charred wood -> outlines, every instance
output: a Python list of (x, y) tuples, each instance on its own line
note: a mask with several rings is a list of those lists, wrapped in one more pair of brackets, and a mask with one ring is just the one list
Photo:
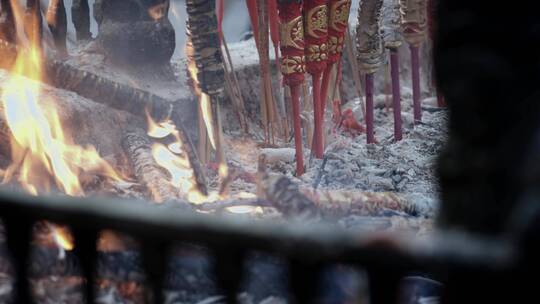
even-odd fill
[(170, 177), (163, 168), (158, 165), (155, 161), (152, 154), (152, 143), (144, 131), (138, 128), (126, 131), (122, 141), (122, 146), (130, 161), (131, 165), (138, 180), (145, 185), (153, 200), (157, 202), (176, 200), (180, 199), (182, 195), (176, 187), (169, 183)]
[(273, 176), (268, 173), (266, 169), (267, 163), (265, 155), (261, 155), (259, 159), (258, 170), (258, 193), (259, 197), (266, 199), (271, 202), (274, 207), (284, 214), (284, 216), (295, 220), (316, 220), (320, 219), (321, 214), (313, 201), (300, 192), (299, 187), (285, 176)]
[(215, 13), (215, 0), (186, 0), (186, 7), (188, 15), (187, 28), (187, 34), (193, 48), (193, 57), (197, 66), (197, 80), (202, 92), (214, 97), (222, 97), (225, 89), (224, 85), (225, 81), (224, 76), (223, 57), (221, 53), (220, 41), (217, 23), (217, 17)]

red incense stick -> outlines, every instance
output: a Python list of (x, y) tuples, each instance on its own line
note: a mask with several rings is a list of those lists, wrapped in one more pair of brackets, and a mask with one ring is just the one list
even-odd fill
[(365, 75), (365, 87), (366, 109), (366, 126), (367, 144), (375, 144), (374, 127), (374, 102), (373, 98), (374, 78), (374, 73), (370, 73)]
[(400, 82), (399, 75), (399, 57), (397, 49), (390, 49), (390, 60), (391, 72), (392, 94), (393, 103), (394, 125), (394, 137), (395, 141), (399, 141), (403, 139), (402, 132), (401, 102)]
[(269, 19), (270, 35), (272, 43), (274, 47), (275, 57), (276, 62), (279, 61), (279, 22), (277, 6), (277, 0), (268, 0), (268, 11)]
[(246, 0), (246, 4), (248, 9), (249, 14), (255, 40), (257, 46), (258, 42), (257, 36), (259, 32), (259, 28), (258, 27), (259, 21), (257, 4), (257, 0)]

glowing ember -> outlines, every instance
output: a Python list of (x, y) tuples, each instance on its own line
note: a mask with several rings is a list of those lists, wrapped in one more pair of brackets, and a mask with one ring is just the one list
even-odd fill
[(53, 232), (53, 236), (56, 243), (58, 245), (65, 250), (70, 251), (74, 249), (74, 242), (73, 238), (71, 234), (67, 228), (55, 225), (51, 225), (52, 230)]

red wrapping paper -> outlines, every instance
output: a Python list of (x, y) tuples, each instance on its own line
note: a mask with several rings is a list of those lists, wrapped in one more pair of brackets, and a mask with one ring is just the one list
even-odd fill
[(282, 0), (278, 2), (278, 14), (280, 22), (280, 39), (281, 61), (281, 71), (283, 75), (284, 84), (292, 87), (300, 85), (304, 81), (305, 63), (304, 46), (305, 48), (303, 18), (301, 9), (303, 2), (294, 0)]
[(327, 4), (328, 0), (304, 0), (303, 10), (304, 14), (305, 34), (305, 42), (306, 68), (307, 72), (313, 75), (320, 74), (324, 71), (328, 57), (328, 48), (327, 44), (328, 34), (328, 15), (329, 13)]
[(339, 61), (341, 57), (343, 49), (345, 34), (347, 28), (351, 4), (351, 0), (329, 0), (328, 7), (329, 7), (328, 30), (328, 64), (333, 64)]

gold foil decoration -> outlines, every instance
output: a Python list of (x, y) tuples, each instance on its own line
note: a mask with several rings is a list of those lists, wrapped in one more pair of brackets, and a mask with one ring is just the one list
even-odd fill
[(281, 62), (281, 72), (285, 75), (287, 75), (295, 73), (305, 73), (305, 66), (306, 62), (304, 56), (283, 56)]
[(343, 0), (335, 2), (331, 7), (330, 10), (330, 17), (329, 21), (330, 27), (336, 31), (342, 31), (347, 28), (349, 15), (351, 4), (351, 0)]
[(325, 5), (320, 5), (310, 10), (307, 15), (306, 25), (307, 33), (314, 38), (320, 38), (320, 34), (319, 36), (316, 32), (327, 33), (328, 27), (328, 7)]
[(281, 43), (283, 47), (292, 47), (300, 50), (304, 50), (304, 36), (303, 21), (302, 16), (299, 16), (286, 23), (281, 23), (280, 26)]
[(344, 38), (342, 37), (337, 38), (339, 37), (331, 36), (333, 37), (329, 37), (328, 44), (328, 50), (330, 54), (341, 54), (343, 50)]
[(324, 44), (318, 45), (310, 45), (307, 50), (307, 61), (311, 62), (316, 61), (314, 62), (319, 62), (327, 59), (327, 45), (323, 43)]

